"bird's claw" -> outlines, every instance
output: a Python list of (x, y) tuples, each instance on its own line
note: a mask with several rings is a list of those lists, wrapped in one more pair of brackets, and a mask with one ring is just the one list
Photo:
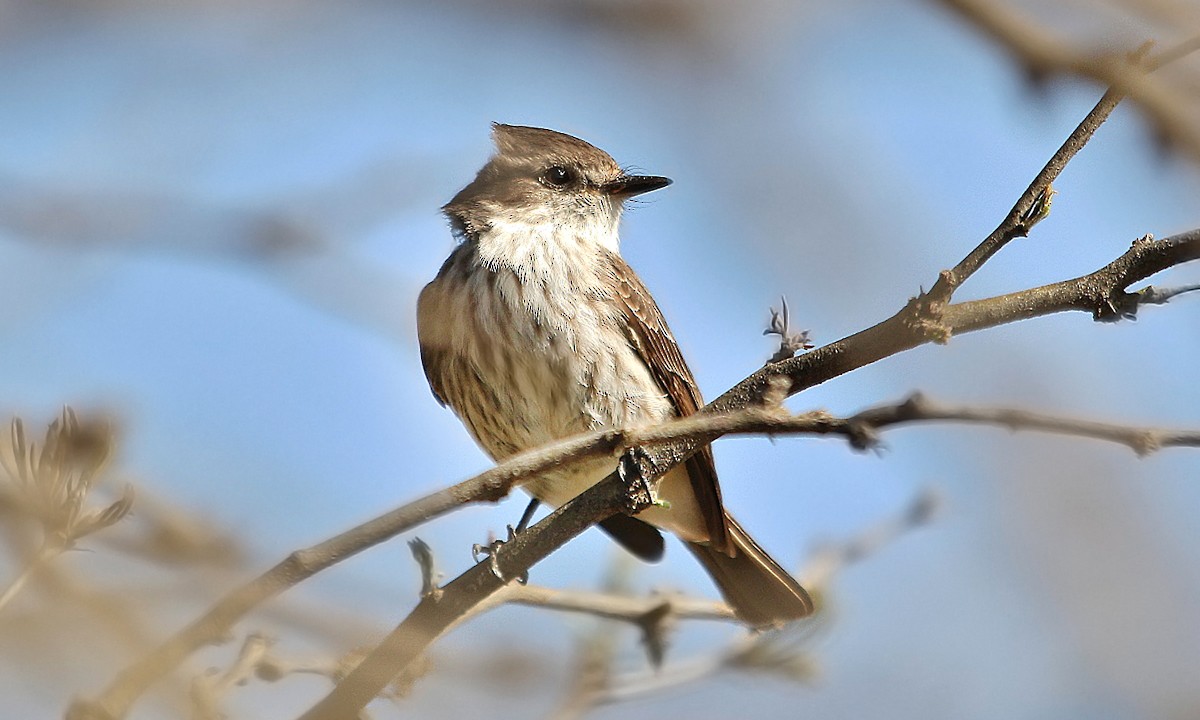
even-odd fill
[(631, 500), (637, 495), (641, 495), (650, 504), (657, 504), (658, 500), (655, 489), (647, 478), (647, 469), (653, 470), (654, 466), (653, 461), (649, 454), (639, 446), (628, 449), (621, 457), (617, 469), (617, 473), (628, 490)]
[[(506, 585), (511, 580), (505, 577), (499, 565), (498, 552), (502, 546), (516, 537), (516, 532), (512, 526), (508, 524), (506, 540), (493, 539), (488, 545), (472, 544), (472, 556), (476, 562), (480, 562), (484, 556), (489, 559), (489, 567), (494, 576)], [(528, 570), (513, 578), (518, 584), (525, 585), (528, 581)]]

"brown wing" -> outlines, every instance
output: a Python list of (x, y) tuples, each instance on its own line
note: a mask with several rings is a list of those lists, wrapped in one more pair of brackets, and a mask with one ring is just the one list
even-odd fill
[(417, 334), (423, 368), (432, 392), (439, 404), (446, 407), (453, 399), (448, 392), (446, 374), (450, 331), (459, 309), (454, 301), (454, 297), (446, 292), (444, 276), (456, 272), (466, 272), (465, 264), (469, 262), (470, 252), (465, 243), (457, 246), (444, 262), (434, 280), (425, 286), (419, 296), (417, 306)]
[(427, 285), (420, 294), (418, 301), (418, 340), (423, 368), (432, 393), (440, 405), (447, 406), (447, 400), (442, 384), (442, 372), (444, 363), (443, 350), (444, 341), (442, 336), (445, 331), (442, 327), (443, 318), (439, 317), (441, 311), (440, 304), (440, 291), (435, 280)]
[[(683, 417), (696, 413), (704, 404), (696, 382), (682, 355), (661, 311), (644, 285), (622, 258), (614, 253), (607, 253), (618, 299), (626, 317), (630, 344), (645, 362), (652, 375), (672, 402), (679, 416)], [(729, 542), (729, 535), (711, 448), (706, 446), (694, 454), (685, 464), (697, 501), (705, 517), (710, 537), (710, 546), (731, 554), (736, 552)]]

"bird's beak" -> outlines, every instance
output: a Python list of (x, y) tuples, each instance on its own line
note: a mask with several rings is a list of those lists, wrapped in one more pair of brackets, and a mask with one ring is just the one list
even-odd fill
[(606, 193), (624, 199), (662, 188), (672, 183), (669, 178), (658, 176), (627, 175), (622, 176), (605, 184), (600, 188)]

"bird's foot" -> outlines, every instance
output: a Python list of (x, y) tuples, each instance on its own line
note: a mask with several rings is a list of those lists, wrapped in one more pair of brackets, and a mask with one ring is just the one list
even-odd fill
[(627, 497), (631, 508), (641, 508), (659, 503), (655, 489), (647, 478), (647, 474), (653, 474), (654, 464), (649, 454), (639, 446), (628, 449), (621, 457), (618, 465), (617, 471), (627, 490)]
[(513, 580), (522, 585), (527, 584), (528, 580), (528, 571), (523, 572), (515, 578), (506, 578), (499, 565), (498, 552), (502, 546), (516, 538), (517, 532), (512, 525), (507, 525), (507, 536), (506, 540), (493, 539), (486, 545), (476, 544), (472, 545), (472, 554), (475, 561), (480, 562), (484, 556), (488, 558), (491, 571), (495, 577), (505, 584)]

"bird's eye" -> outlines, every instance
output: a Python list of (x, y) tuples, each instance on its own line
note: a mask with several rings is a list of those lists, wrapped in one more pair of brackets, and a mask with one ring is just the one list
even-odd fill
[(556, 165), (551, 167), (546, 170), (543, 177), (545, 182), (554, 187), (561, 188), (566, 186), (574, 180), (574, 173), (565, 167)]

